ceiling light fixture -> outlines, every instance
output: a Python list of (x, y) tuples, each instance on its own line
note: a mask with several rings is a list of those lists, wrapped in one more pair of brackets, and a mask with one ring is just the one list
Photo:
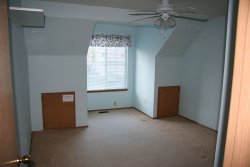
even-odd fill
[(175, 18), (174, 20), (171, 16), (170, 18), (169, 15), (167, 13), (163, 13), (161, 17), (160, 17), (155, 21), (154, 26), (159, 29), (160, 29), (160, 34), (164, 36), (165, 39), (166, 37), (166, 30), (168, 29), (176, 26), (176, 23)]
[(158, 5), (158, 7), (153, 11), (132, 11), (128, 14), (130, 15), (139, 16), (145, 16), (144, 18), (140, 18), (129, 22), (127, 23), (131, 23), (147, 19), (157, 18), (157, 19), (154, 24), (157, 28), (161, 29), (161, 35), (163, 32), (164, 36), (165, 37), (166, 37), (166, 33), (164, 31), (169, 28), (174, 27), (176, 24), (175, 18), (191, 19), (192, 20), (200, 21), (204, 22), (208, 20), (209, 16), (200, 14), (197, 13), (198, 10), (192, 7), (178, 8), (177, 8), (172, 4), (168, 3), (171, 1), (169, 0), (162, 0), (162, 3)]

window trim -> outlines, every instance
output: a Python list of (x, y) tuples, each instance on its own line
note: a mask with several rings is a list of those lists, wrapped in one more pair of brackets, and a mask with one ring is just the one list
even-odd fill
[(91, 90), (86, 92), (89, 93), (97, 93), (110, 92), (121, 92), (128, 91), (128, 89), (107, 89), (105, 90)]

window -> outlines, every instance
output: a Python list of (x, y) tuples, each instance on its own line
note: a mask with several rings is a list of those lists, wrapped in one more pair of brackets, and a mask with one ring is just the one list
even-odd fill
[(87, 58), (87, 88), (88, 92), (101, 91), (120, 90), (127, 89), (127, 85), (128, 69), (127, 67), (128, 63), (128, 47), (89, 47)]

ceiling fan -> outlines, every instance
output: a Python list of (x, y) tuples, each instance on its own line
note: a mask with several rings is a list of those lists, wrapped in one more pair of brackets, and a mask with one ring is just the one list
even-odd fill
[(154, 25), (159, 28), (164, 28), (174, 27), (176, 24), (176, 20), (173, 18), (181, 18), (195, 20), (199, 21), (203, 21), (203, 22), (207, 21), (209, 17), (205, 15), (195, 13), (197, 12), (197, 9), (191, 7), (181, 8), (174, 8), (176, 7), (168, 2), (171, 0), (162, 0), (162, 2), (157, 8), (155, 11), (132, 11), (128, 14), (130, 15), (139, 16), (149, 16), (147, 17), (146, 17), (134, 20), (129, 22), (130, 23), (151, 18), (159, 18), (155, 21)]

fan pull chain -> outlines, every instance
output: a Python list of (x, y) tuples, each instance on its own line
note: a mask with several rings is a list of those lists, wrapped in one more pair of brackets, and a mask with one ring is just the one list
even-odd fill
[(162, 27), (161, 26), (160, 32), (160, 36), (163, 36), (164, 39), (168, 38), (167, 37), (166, 29), (165, 29)]

